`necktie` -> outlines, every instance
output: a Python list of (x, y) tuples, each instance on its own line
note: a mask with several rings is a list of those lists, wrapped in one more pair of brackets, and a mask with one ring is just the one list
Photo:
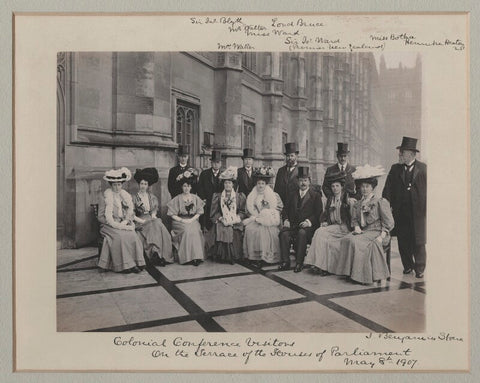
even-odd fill
[(404, 172), (406, 184), (408, 185), (407, 190), (409, 190), (411, 189), (412, 175), (411, 169), (412, 169), (414, 165), (414, 161), (413, 163), (409, 165), (405, 164), (404, 169), (405, 169)]
[(345, 166), (341, 165), (341, 171), (344, 172), (344, 167)]

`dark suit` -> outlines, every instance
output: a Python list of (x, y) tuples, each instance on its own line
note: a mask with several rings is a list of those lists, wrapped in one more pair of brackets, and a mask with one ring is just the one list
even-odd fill
[[(246, 197), (252, 190), (255, 184), (254, 181), (252, 174), (249, 177), (245, 168), (246, 167), (241, 167), (243, 168), (239, 168), (237, 172), (237, 176), (238, 192), (243, 193), (244, 193)], [(253, 173), (253, 167), (250, 172)]]
[[(182, 185), (177, 182), (176, 180), (177, 176), (182, 173), (187, 169), (191, 167), (187, 164), (183, 169), (180, 165), (173, 167), (169, 170), (168, 181), (168, 189), (172, 199), (176, 196), (182, 193)], [(195, 185), (192, 185), (192, 188), (191, 193), (195, 193)]]
[[(361, 199), (360, 193), (356, 193), (355, 188), (355, 183), (352, 176), (352, 173), (355, 172), (356, 168), (348, 163), (347, 164), (344, 171), (346, 175), (346, 180), (344, 189), (348, 194), (349, 196), (357, 199)], [(322, 188), (324, 195), (328, 198), (334, 194), (331, 190), (331, 182), (328, 181), (328, 177), (332, 174), (338, 173), (340, 172), (340, 168), (338, 163), (334, 165), (327, 168)]]
[(210, 213), (212, 201), (213, 193), (222, 193), (222, 188), (221, 183), (219, 179), (219, 175), (221, 174), (222, 170), (218, 171), (217, 176), (214, 176), (213, 170), (214, 169), (210, 168), (203, 171), (202, 172), (199, 177), (199, 181), (197, 186), (198, 196), (203, 200), (205, 200), (206, 204), (204, 210), (204, 214), (201, 219), (202, 226), (208, 230), (213, 226), (213, 224), (210, 219)]
[[(307, 244), (310, 243), (314, 233), (319, 225), (319, 220), (323, 210), (323, 206), (321, 197), (321, 193), (316, 192), (310, 187), (304, 197), (300, 199), (300, 192), (298, 191), (290, 196), (289, 204), (284, 207), (282, 214), (283, 220), (288, 219), (290, 223), (290, 228), (283, 228), (280, 234), (280, 247), (283, 262), (289, 262), (290, 241), (292, 237), (296, 238), (295, 244), (296, 256), (296, 264), (303, 264), (305, 256)], [(307, 219), (312, 223), (312, 227), (300, 228), (298, 225)]]
[(423, 273), (426, 262), (426, 252), (425, 248), (426, 240), (426, 203), (427, 181), (427, 169), (426, 164), (416, 160), (411, 171), (406, 172), (404, 164), (393, 164), (389, 173), (382, 194), (390, 203), (395, 221), (394, 235), (397, 234), (399, 250), (404, 269), (414, 269), (418, 273)]
[(299, 189), (297, 176), (298, 174), (298, 165), (294, 167), (293, 171), (289, 172), (287, 166), (281, 167), (278, 171), (275, 182), (274, 191), (279, 194), (282, 201), (285, 206), (288, 204), (290, 196), (296, 193)]

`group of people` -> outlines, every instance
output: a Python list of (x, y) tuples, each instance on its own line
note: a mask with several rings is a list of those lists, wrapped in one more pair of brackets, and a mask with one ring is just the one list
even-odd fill
[[(148, 188), (159, 180), (156, 168), (137, 169), (133, 178), (138, 182), (139, 190), (133, 197), (122, 188), (123, 183), (131, 179), (131, 172), (126, 168), (108, 170), (103, 178), (111, 185), (104, 193), (104, 200), (99, 209), (99, 219), (102, 224), (101, 233), (104, 239), (98, 266), (103, 269), (124, 272), (140, 272), (145, 265), (143, 252), (154, 265), (162, 266), (175, 262), (197, 266), (208, 257), (217, 262), (234, 263), (241, 259), (256, 267), (279, 263), (278, 270), (288, 270), (292, 267), (290, 257), (292, 247), (295, 254), (294, 272), (300, 272), (309, 264), (313, 272), (323, 276), (332, 274), (345, 276), (354, 281), (367, 284), (390, 277), (384, 250), (392, 233), (396, 233), (405, 274), (415, 271), (417, 278), (423, 277), (425, 267), (426, 165), (415, 159), (417, 139), (405, 136), (399, 148), (399, 163), (392, 166), (386, 180), (382, 198), (376, 196), (375, 191), (379, 177), (385, 174), (382, 168), (367, 165), (356, 168), (348, 163), (348, 144), (338, 142), (337, 155), (338, 163), (328, 168), (321, 189), (311, 185), (310, 168), (297, 165), (299, 152), (296, 143), (286, 143), (285, 148), (286, 164), (275, 173), (271, 167), (254, 167), (254, 152), (249, 148), (243, 150), (243, 167), (222, 169), (222, 157), (220, 151), (212, 150), (211, 167), (198, 174), (189, 164), (188, 147), (178, 147), (178, 165), (169, 170), (168, 189), (172, 198), (167, 205), (167, 215), (172, 219), (170, 232), (157, 215), (159, 201)], [(326, 198), (325, 209), (322, 190)]]

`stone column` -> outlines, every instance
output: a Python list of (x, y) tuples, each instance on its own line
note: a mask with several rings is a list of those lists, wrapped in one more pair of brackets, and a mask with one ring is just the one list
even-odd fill
[(344, 69), (344, 80), (343, 84), (344, 92), (343, 115), (344, 115), (344, 126), (343, 141), (349, 144), (351, 133), (351, 106), (350, 102), (351, 96), (350, 86), (351, 76), (350, 72), (351, 70), (351, 53), (345, 54)]
[(242, 104), (242, 80), (241, 53), (235, 52), (222, 52), (217, 54), (217, 66), (218, 70), (215, 73), (215, 120), (214, 118), (215, 147), (220, 150), (226, 155), (238, 154), (241, 150), (242, 128), (241, 106)]
[(295, 132), (292, 136), (293, 140), (297, 142), (299, 146), (299, 162), (304, 163), (308, 162), (308, 153), (306, 153), (306, 142), (308, 135), (307, 112), (306, 103), (307, 99), (305, 93), (306, 84), (305, 61), (304, 53), (295, 53), (292, 58), (296, 63), (295, 67), (296, 69), (295, 77), (293, 83), (294, 91), (292, 117), (292, 133)]
[(330, 163), (335, 162), (335, 143), (336, 139), (335, 135), (334, 114), (334, 55), (330, 53), (331, 54), (325, 54), (324, 61), (325, 68), (324, 69), (325, 77), (323, 82), (324, 114), (324, 127), (326, 139), (324, 143), (324, 160)]
[(276, 52), (267, 53), (267, 64), (265, 68), (265, 73), (263, 77), (264, 90), (263, 99), (263, 105), (265, 113), (264, 125), (262, 132), (262, 152), (260, 155), (263, 159), (264, 164), (270, 165), (277, 169), (283, 165), (284, 156), (283, 154), (282, 139), (283, 125), (282, 112), (284, 83), (281, 77), (282, 63), (281, 61), (282, 55)]
[(323, 126), (322, 81), (323, 57), (323, 53), (311, 53), (309, 63), (307, 70), (307, 79), (310, 90), (307, 106), (309, 126), (309, 142), (310, 150), (309, 157), (312, 176), (312, 183), (321, 184), (323, 180), (325, 171), (323, 161)]

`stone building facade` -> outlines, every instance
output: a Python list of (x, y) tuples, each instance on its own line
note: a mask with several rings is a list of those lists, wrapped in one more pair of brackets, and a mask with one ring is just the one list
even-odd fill
[(403, 136), (414, 137), (418, 139), (417, 149), (422, 150), (421, 146), (422, 140), (421, 134), (422, 118), (422, 65), (420, 55), (417, 55), (416, 61), (414, 67), (407, 67), (401, 63), (397, 67), (391, 68), (387, 68), (385, 60), (383, 56), (380, 57), (378, 82), (379, 82), (380, 97), (384, 120), (385, 140), (384, 145), (385, 151), (384, 156), (388, 163), (395, 163), (398, 159), (397, 152), (395, 148), (400, 145)]
[[(322, 183), (325, 168), (336, 161), (336, 142), (349, 142), (351, 163), (384, 164), (384, 121), (378, 75), (372, 53), (217, 52), (80, 52), (59, 54), (57, 66), (57, 123), (58, 137), (57, 160), (57, 244), (59, 248), (84, 246), (94, 241), (98, 230), (91, 206), (99, 201), (102, 192), (108, 185), (101, 179), (105, 170), (125, 166), (134, 172), (136, 168), (155, 166), (162, 178), (152, 189), (159, 198), (164, 218), (166, 204), (170, 198), (166, 183), (169, 168), (176, 164), (175, 150), (179, 144), (189, 144), (192, 152), (191, 164), (199, 169), (209, 167), (209, 156), (213, 148), (221, 150), (225, 156), (225, 165), (241, 166), (242, 148), (253, 147), (256, 157), (256, 165), (270, 165), (277, 169), (284, 164), (283, 143), (296, 141), (300, 148), (300, 163), (310, 166), (314, 183)], [(124, 187), (132, 193), (138, 187), (133, 180)]]

